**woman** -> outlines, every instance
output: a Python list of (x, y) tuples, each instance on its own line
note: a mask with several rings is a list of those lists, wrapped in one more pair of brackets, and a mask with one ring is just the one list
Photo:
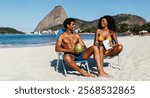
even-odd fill
[[(122, 51), (123, 47), (122, 45), (118, 43), (117, 37), (115, 31), (116, 33), (116, 28), (115, 21), (112, 16), (104, 16), (100, 18), (98, 24), (98, 28), (96, 32), (95, 37), (94, 45), (97, 45), (99, 47), (100, 53), (100, 59), (102, 66), (104, 62), (104, 56), (113, 56), (117, 55)], [(106, 42), (106, 40), (108, 41), (110, 46), (109, 45), (109, 49), (108, 50), (104, 42)]]

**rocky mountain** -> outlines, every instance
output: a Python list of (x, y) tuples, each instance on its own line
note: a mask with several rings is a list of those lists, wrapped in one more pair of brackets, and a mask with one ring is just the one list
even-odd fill
[(43, 20), (39, 23), (34, 32), (38, 32), (46, 29), (52, 27), (63, 23), (63, 22), (67, 17), (67, 15), (65, 11), (62, 6), (56, 6)]
[[(115, 19), (116, 23), (117, 26), (121, 24), (127, 24), (129, 28), (131, 28), (138, 24), (139, 25), (141, 26), (147, 23), (147, 21), (143, 18), (139, 16), (135, 15), (127, 14), (119, 14), (112, 17)], [(97, 28), (97, 26), (99, 19), (89, 22), (91, 25), (92, 26)]]
[[(116, 22), (116, 24), (117, 26), (123, 24), (127, 24), (129, 28), (133, 28), (134, 26), (138, 24), (139, 25), (141, 26), (142, 25), (147, 23), (147, 21), (143, 18), (139, 16), (135, 15), (127, 14), (120, 14), (113, 16)], [(79, 19), (76, 19), (76, 27), (81, 29), (81, 31), (85, 31), (92, 28), (96, 29), (97, 27), (97, 26), (99, 19), (92, 21), (87, 21)], [(52, 29), (56, 30), (61, 27), (64, 27), (62, 25), (59, 25), (51, 27)]]
[[(62, 28), (63, 26), (63, 22), (67, 17), (66, 13), (62, 7), (63, 6), (56, 6), (43, 20), (39, 23), (35, 30), (35, 32), (38, 32), (39, 31), (51, 29), (52, 30), (57, 30), (58, 28)], [(147, 21), (143, 18), (139, 16), (135, 15), (127, 14), (120, 14), (113, 16), (116, 21), (116, 24), (119, 29), (122, 25), (126, 24), (129, 29), (134, 27), (136, 25), (142, 26), (142, 25), (147, 23)], [(96, 30), (98, 23), (98, 19), (91, 21), (87, 21), (75, 18), (76, 20), (76, 27), (80, 29), (82, 33), (83, 32), (94, 32)]]
[(115, 15), (114, 18), (115, 19), (117, 24), (123, 24), (124, 23), (129, 25), (129, 27), (131, 27), (137, 24), (141, 26), (142, 25), (148, 22), (143, 18), (139, 16), (135, 15), (127, 14), (117, 14), (119, 15)]

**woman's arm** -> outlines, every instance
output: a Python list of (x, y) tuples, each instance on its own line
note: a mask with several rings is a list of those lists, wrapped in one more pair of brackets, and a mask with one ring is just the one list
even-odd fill
[(113, 39), (114, 43), (113, 42), (114, 45), (119, 43), (118, 42), (118, 41), (116, 33), (112, 31), (111, 34), (113, 35), (111, 35)]

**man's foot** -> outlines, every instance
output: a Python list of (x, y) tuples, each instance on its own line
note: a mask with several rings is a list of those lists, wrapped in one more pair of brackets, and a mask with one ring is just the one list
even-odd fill
[(103, 77), (109, 78), (113, 77), (109, 75), (109, 74), (105, 72), (100, 74), (99, 73), (98, 77)]
[(92, 75), (89, 77), (95, 77), (97, 76), (93, 74), (89, 74)]
[(95, 77), (95, 75), (87, 73), (84, 75), (82, 76), (89, 77)]
[(82, 72), (80, 72), (82, 76), (89, 77), (95, 77), (95, 75), (89, 73), (83, 70), (80, 71)]
[(95, 75), (91, 74), (90, 74), (86, 77), (95, 77)]

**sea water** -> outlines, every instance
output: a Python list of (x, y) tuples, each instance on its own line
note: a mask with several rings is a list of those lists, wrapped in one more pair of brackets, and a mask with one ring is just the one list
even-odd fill
[[(20, 46), (31, 46), (46, 45), (51, 45), (56, 43), (56, 38), (55, 34), (43, 34), (39, 35), (35, 34), (0, 34), (0, 47), (5, 47)], [(80, 34), (82, 39), (85, 40), (89, 39), (93, 39), (94, 41), (94, 34)]]

